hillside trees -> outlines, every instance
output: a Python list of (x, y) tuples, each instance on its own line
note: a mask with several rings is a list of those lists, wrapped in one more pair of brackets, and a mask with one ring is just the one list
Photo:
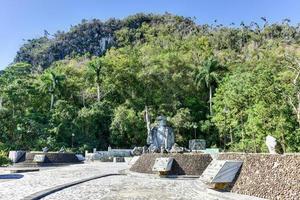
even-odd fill
[(209, 96), (209, 107), (210, 115), (212, 115), (212, 102), (213, 90), (216, 86), (219, 81), (220, 83), (221, 75), (222, 77), (221, 71), (222, 73), (225, 69), (225, 67), (221, 66), (215, 58), (207, 58), (199, 68), (196, 77), (196, 83), (198, 86), (202, 84), (203, 83), (205, 84), (209, 91), (208, 98)]
[(197, 25), (191, 19), (168, 14), (162, 15), (138, 14), (121, 20), (113, 19), (103, 22), (97, 20), (83, 21), (66, 32), (60, 32), (29, 41), (20, 48), (14, 63), (0, 73), (0, 142), (5, 150), (16, 148), (32, 150), (47, 146), (56, 151), (63, 146), (71, 148), (72, 134), (74, 134), (74, 150), (81, 151), (94, 148), (105, 149), (110, 145), (115, 148), (128, 148), (145, 145), (147, 129), (144, 117), (146, 106), (151, 116), (151, 124), (154, 125), (156, 116), (167, 115), (169, 124), (174, 128), (177, 143), (187, 147), (188, 140), (196, 137), (206, 139), (208, 146), (216, 146), (225, 150), (253, 152), (266, 152), (265, 137), (271, 134), (281, 143), (285, 152), (299, 151), (300, 138), (299, 119), (299, 47), (299, 27), (290, 25), (288, 21), (271, 25), (265, 18), (263, 27), (256, 23), (247, 24), (241, 23), (241, 26), (207, 25)]
[[(256, 152), (265, 151), (266, 146), (264, 146), (265, 138), (269, 134), (275, 136), (287, 151), (296, 150), (297, 146), (289, 145), (292, 134), (297, 139), (297, 133), (295, 125), (296, 120), (289, 117), (293, 112), (287, 101), (285, 93), (289, 83), (283, 82), (281, 77), (286, 71), (282, 53), (279, 48), (276, 46), (261, 51), (261, 59), (255, 61), (252, 58), (251, 62), (240, 68), (231, 75), (229, 75), (218, 89), (214, 99), (215, 103), (214, 107), (216, 114), (213, 119), (222, 136), (228, 137), (228, 133), (233, 134), (235, 142), (228, 144), (223, 140), (224, 145), (228, 145), (234, 149), (245, 151)], [(223, 112), (226, 108), (227, 112)]]

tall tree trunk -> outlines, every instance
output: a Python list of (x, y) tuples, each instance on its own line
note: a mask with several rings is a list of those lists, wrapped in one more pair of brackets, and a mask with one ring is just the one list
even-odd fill
[(252, 135), (254, 143), (254, 152), (257, 153), (256, 141), (255, 134), (256, 133), (252, 132)]
[(100, 85), (101, 84), (97, 83), (97, 101), (100, 102)]
[(224, 133), (223, 137), (224, 149), (224, 153), (226, 149), (227, 137), (226, 139), (227, 135), (227, 113), (225, 113), (225, 119), (224, 124), (225, 122), (224, 127)]
[(232, 145), (234, 141), (233, 139), (233, 136), (231, 128), (231, 126), (229, 132), (230, 130), (230, 141)]
[(244, 153), (245, 151), (245, 141), (244, 143), (245, 139), (245, 137), (244, 124), (242, 116), (241, 118), (242, 132), (241, 131), (242, 135), (242, 149)]
[(82, 92), (82, 101), (83, 107), (86, 107), (85, 102), (85, 94), (86, 93)]
[(50, 110), (52, 110), (54, 103), (54, 94), (51, 94), (51, 99)]
[(50, 86), (51, 96), (51, 100), (50, 109), (51, 111), (54, 105), (54, 94), (56, 87), (56, 77), (53, 73), (52, 76), (52, 89)]
[(244, 130), (242, 130), (242, 148), (243, 152), (245, 152), (245, 148), (244, 137)]
[(0, 109), (2, 109), (3, 105), (2, 104), (3, 100), (1, 96), (0, 99)]
[(212, 87), (210, 84), (209, 89), (209, 103), (210, 115), (214, 114), (212, 112)]
[[(300, 128), (300, 91), (298, 85), (299, 80), (300, 76), (300, 60), (296, 60), (296, 66), (288, 66), (288, 67), (294, 74), (294, 79), (291, 81), (293, 85), (297, 92), (296, 93), (296, 97), (292, 98), (292, 97), (288, 95), (288, 101), (290, 105), (291, 105), (293, 110), (296, 115), (297, 121)], [(296, 102), (294, 102), (293, 98), (296, 98)], [(289, 61), (293, 63), (294, 65), (294, 61)]]
[(282, 143), (283, 153), (286, 153), (286, 143), (284, 135), (284, 133), (285, 132), (281, 131), (281, 138), (282, 142), (281, 145)]
[(147, 143), (148, 145), (151, 141), (152, 140), (151, 135), (151, 121), (150, 116), (148, 111), (148, 107), (146, 105), (145, 108), (145, 118), (147, 130)]

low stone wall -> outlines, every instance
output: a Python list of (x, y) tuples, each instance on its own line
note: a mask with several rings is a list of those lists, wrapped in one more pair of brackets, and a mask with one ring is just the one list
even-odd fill
[(45, 162), (43, 163), (76, 163), (80, 162), (74, 153), (64, 153), (50, 152), (46, 153), (40, 152), (26, 152), (25, 158), (25, 162), (28, 163), (34, 162), (33, 160), (35, 155), (45, 155)]
[(94, 161), (96, 160), (104, 162), (111, 162), (113, 161), (113, 157), (130, 157), (132, 156), (131, 153), (132, 150), (130, 149), (111, 149), (113, 150), (105, 151), (97, 151), (93, 153), (87, 153), (86, 151), (85, 157), (87, 161)]
[(201, 175), (206, 168), (212, 160), (211, 156), (209, 154), (193, 153), (188, 153), (184, 154), (143, 154), (133, 165), (130, 169), (132, 171), (142, 173), (153, 173), (152, 168), (155, 162), (155, 159), (161, 157), (173, 157), (174, 159), (172, 167), (170, 174), (173, 175)]
[(295, 200), (300, 198), (300, 154), (271, 155), (269, 154), (254, 154), (232, 153), (223, 153), (219, 155), (218, 159), (223, 160), (243, 160), (244, 162), (240, 173), (231, 189), (231, 191), (236, 193), (250, 195), (270, 199), (295, 199)]

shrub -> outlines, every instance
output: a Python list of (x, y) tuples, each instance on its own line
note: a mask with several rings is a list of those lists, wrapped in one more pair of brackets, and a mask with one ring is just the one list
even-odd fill
[(2, 150), (0, 150), (0, 166), (7, 165), (11, 163), (11, 161), (10, 161), (6, 152)]

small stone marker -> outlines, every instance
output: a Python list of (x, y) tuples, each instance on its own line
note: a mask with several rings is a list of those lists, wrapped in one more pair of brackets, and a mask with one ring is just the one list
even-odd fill
[(65, 153), (66, 151), (64, 146), (60, 148), (62, 149), (59, 150), (59, 153)]
[(13, 163), (17, 163), (20, 159), (25, 153), (25, 151), (10, 151), (9, 154), (9, 158)]
[(80, 162), (84, 161), (85, 159), (83, 155), (81, 154), (77, 154), (75, 155)]
[(160, 175), (166, 175), (171, 169), (174, 158), (166, 157), (162, 157), (160, 158), (156, 158), (155, 162), (153, 166), (152, 171), (156, 171), (160, 173)]
[(43, 147), (45, 148), (42, 148), (43, 153), (47, 153), (49, 150), (49, 148), (47, 147)]
[(33, 161), (39, 163), (43, 163), (45, 160), (45, 155), (35, 155)]
[(189, 140), (189, 149), (193, 151), (194, 149), (194, 151), (197, 150), (195, 151), (200, 150), (205, 150), (206, 148), (206, 141), (202, 139), (192, 139), (194, 140)]
[(213, 160), (208, 166), (201, 176), (200, 175), (200, 180), (206, 183), (211, 184), (220, 184), (231, 183), (234, 179), (237, 173), (242, 165), (243, 161), (229, 160)]
[(276, 154), (276, 150), (275, 149), (277, 142), (276, 143), (276, 138), (273, 137), (269, 135), (266, 137), (266, 144), (268, 148), (270, 154)]
[(125, 161), (124, 157), (113, 157), (113, 161), (114, 163), (121, 162), (125, 162)]

